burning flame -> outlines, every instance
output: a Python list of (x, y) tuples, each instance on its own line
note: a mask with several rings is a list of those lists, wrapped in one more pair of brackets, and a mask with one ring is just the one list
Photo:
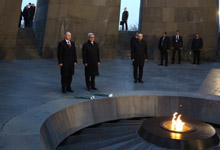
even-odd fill
[(172, 130), (175, 131), (183, 131), (183, 127), (185, 123), (186, 122), (182, 122), (181, 118), (180, 120), (181, 116), (182, 115), (178, 115), (178, 118), (177, 115), (179, 113), (175, 112), (173, 115), (172, 122)]

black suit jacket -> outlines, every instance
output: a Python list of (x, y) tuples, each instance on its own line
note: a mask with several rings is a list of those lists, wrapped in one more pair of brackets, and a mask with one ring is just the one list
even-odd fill
[(76, 52), (75, 43), (70, 41), (71, 43), (71, 48), (69, 48), (69, 46), (67, 44), (66, 40), (62, 40), (64, 41), (59, 42), (58, 47), (57, 56), (58, 60), (58, 64), (63, 64), (63, 66), (61, 68), (61, 75), (68, 76), (72, 76), (74, 73), (74, 63), (77, 63), (77, 57)]
[(131, 52), (131, 59), (134, 59), (134, 63), (132, 64), (137, 65), (144, 65), (145, 58), (146, 59), (148, 58), (147, 45), (146, 41), (145, 40), (139, 41), (138, 39), (134, 41)]
[(165, 37), (162, 36), (159, 41), (158, 46), (158, 47), (160, 51), (165, 51), (169, 49), (170, 47), (170, 41), (169, 37), (166, 36), (163, 42), (163, 38)]
[(183, 47), (183, 40), (181, 36), (179, 36), (179, 40), (176, 40), (176, 35), (172, 37), (172, 44), (175, 49), (179, 49), (179, 48)]

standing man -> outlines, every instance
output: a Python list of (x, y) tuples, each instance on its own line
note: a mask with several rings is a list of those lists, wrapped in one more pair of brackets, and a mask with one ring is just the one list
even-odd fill
[(161, 61), (160, 65), (163, 65), (164, 56), (165, 58), (165, 66), (169, 65), (168, 64), (168, 55), (170, 44), (170, 40), (167, 36), (167, 34), (168, 33), (164, 32), (162, 37), (161, 37), (158, 45), (161, 55)]
[(139, 32), (137, 32), (136, 31), (135, 36), (132, 37), (130, 41), (130, 47), (131, 49), (133, 44), (138, 38), (138, 36)]
[(29, 13), (30, 13), (29, 10), (29, 5), (26, 5), (24, 9), (23, 10), (23, 14), (22, 12), (24, 19), (25, 28), (29, 27), (30, 16)]
[(30, 11), (30, 27), (34, 26), (33, 25), (33, 21), (35, 13), (35, 10), (36, 8), (34, 4), (31, 4), (30, 9), (29, 7)]
[[(144, 83), (142, 79), (143, 73), (144, 62), (147, 61), (148, 55), (147, 48), (147, 44), (145, 40), (143, 40), (143, 34), (139, 33), (138, 35), (138, 39), (134, 41), (131, 52), (131, 59), (133, 63), (133, 69), (134, 83), (137, 83), (137, 81), (141, 83)], [(138, 71), (139, 68), (139, 78), (137, 77), (138, 75), (137, 73)]]
[(126, 32), (128, 29), (128, 24), (127, 23), (129, 14), (126, 7), (125, 6), (124, 11), (122, 15), (122, 30), (124, 30), (124, 23), (126, 26)]
[(193, 52), (194, 59), (193, 60), (193, 64), (195, 64), (199, 65), (200, 63), (200, 54), (201, 50), (203, 47), (203, 42), (202, 37), (201, 39), (198, 32), (197, 34), (196, 32), (195, 37), (193, 40), (191, 47), (191, 49)]
[(83, 44), (82, 53), (83, 63), (85, 67), (85, 77), (87, 89), (90, 90), (90, 89), (97, 90), (97, 88), (95, 86), (95, 76), (98, 76), (99, 74), (98, 65), (100, 65), (100, 56), (99, 47), (98, 43), (95, 42), (95, 37), (94, 33), (89, 33), (88, 36), (88, 40), (87, 42)]
[(72, 92), (74, 91), (71, 88), (72, 77), (74, 74), (74, 69), (76, 64), (77, 66), (77, 58), (75, 46), (75, 43), (71, 41), (71, 34), (70, 32), (66, 32), (65, 34), (65, 38), (63, 41), (59, 42), (58, 47), (57, 58), (58, 56), (58, 63), (60, 67), (61, 71), (61, 76), (62, 92), (65, 93), (67, 92), (65, 91)]
[(180, 33), (178, 29), (176, 32), (176, 34), (177, 35), (173, 36), (172, 41), (173, 46), (172, 47), (173, 52), (172, 63), (173, 65), (175, 63), (176, 51), (178, 52), (178, 64), (181, 64), (181, 52), (183, 49), (183, 40), (181, 36), (180, 37)]

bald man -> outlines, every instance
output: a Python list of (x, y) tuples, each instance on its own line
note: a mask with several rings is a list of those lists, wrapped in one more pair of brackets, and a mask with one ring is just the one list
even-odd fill
[(58, 56), (58, 63), (60, 67), (61, 75), (62, 92), (64, 93), (69, 92), (73, 92), (73, 90), (71, 88), (72, 77), (74, 74), (74, 66), (77, 65), (77, 58), (75, 46), (75, 43), (71, 41), (71, 34), (70, 32), (66, 32), (65, 34), (65, 38), (63, 41), (59, 42), (58, 47), (57, 58)]
[[(148, 55), (147, 48), (147, 44), (145, 40), (143, 40), (143, 34), (139, 33), (138, 36), (138, 40), (137, 38), (133, 44), (132, 43), (131, 55), (131, 59), (133, 63), (133, 69), (134, 83), (137, 83), (137, 81), (141, 83), (144, 83), (143, 79), (142, 81), (143, 73), (143, 69), (145, 60), (146, 61), (148, 61)], [(138, 71), (139, 69), (139, 73), (138, 75)]]

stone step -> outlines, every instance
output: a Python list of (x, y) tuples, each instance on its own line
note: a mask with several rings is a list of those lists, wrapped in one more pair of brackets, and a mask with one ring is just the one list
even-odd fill
[(129, 131), (131, 132), (119, 133), (109, 133), (104, 135), (96, 134), (92, 134), (78, 135), (67, 137), (69, 138), (65, 140), (62, 144), (63, 145), (67, 145), (80, 143), (85, 142), (90, 142), (92, 138), (93, 142), (95, 139), (95, 141), (99, 140), (110, 139), (118, 137), (126, 136), (135, 134), (134, 133), (134, 131)]
[(98, 150), (117, 150), (115, 149), (120, 150), (128, 150), (135, 145), (142, 143), (141, 142), (138, 138), (134, 138), (136, 139), (133, 139), (126, 141), (118, 143), (112, 145), (97, 149)]
[(126, 142), (124, 141), (134, 140), (132, 139), (137, 138), (137, 134), (136, 133), (132, 135), (129, 135), (113, 138), (101, 140), (93, 141), (91, 136), (91, 140), (89, 142), (85, 142), (76, 144), (60, 146), (56, 149), (59, 150), (96, 150), (96, 149), (105, 147), (119, 143)]
[(80, 134), (101, 134), (105, 135), (106, 133), (115, 132), (129, 132), (130, 130), (134, 130), (138, 129), (139, 125), (135, 126), (130, 126), (125, 128), (121, 127), (117, 127), (107, 128), (106, 127), (100, 128), (87, 128), (83, 130), (82, 130)]
[(31, 28), (19, 28), (18, 30), (16, 44), (16, 59), (39, 59), (41, 58), (38, 52), (38, 48), (34, 33), (33, 29)]
[(126, 127), (124, 128), (128, 127), (135, 126), (140, 126), (140, 123), (126, 123), (128, 124), (124, 123), (106, 123), (102, 124), (98, 127), (124, 127), (122, 128)]

